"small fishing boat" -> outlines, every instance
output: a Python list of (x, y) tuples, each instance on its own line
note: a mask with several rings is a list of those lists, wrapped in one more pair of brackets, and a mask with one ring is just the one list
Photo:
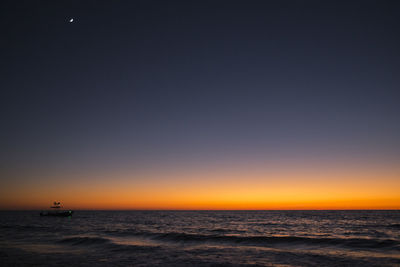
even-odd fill
[(48, 216), (65, 217), (71, 217), (73, 213), (73, 211), (71, 210), (63, 210), (62, 211), (60, 202), (55, 202), (54, 201), (53, 206), (49, 207), (53, 210), (44, 211), (40, 212), (40, 216)]

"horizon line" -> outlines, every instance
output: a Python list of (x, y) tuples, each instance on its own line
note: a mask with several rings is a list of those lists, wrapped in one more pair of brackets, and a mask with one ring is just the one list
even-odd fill
[[(367, 207), (362, 209), (65, 209), (63, 210), (86, 211), (400, 211), (400, 208), (390, 208), (384, 209), (386, 208), (380, 209), (372, 208), (368, 209)], [(34, 211), (47, 210), (45, 209), (0, 209), (0, 212), (5, 211)]]

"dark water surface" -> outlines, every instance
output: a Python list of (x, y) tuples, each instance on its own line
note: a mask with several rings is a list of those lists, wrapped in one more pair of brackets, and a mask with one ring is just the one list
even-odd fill
[(76, 211), (72, 218), (40, 217), (37, 211), (0, 211), (0, 265), (5, 266), (24, 266), (28, 265), (51, 266), (213, 266), (400, 266), (400, 210), (395, 211)]

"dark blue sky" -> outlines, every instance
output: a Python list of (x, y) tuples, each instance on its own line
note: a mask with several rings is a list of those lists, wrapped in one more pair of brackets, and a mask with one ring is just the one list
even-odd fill
[(399, 119), (400, 109), (400, 4), (396, 1), (3, 1), (0, 7), (1, 21), (1, 146), (0, 157), (3, 168), (10, 170), (24, 168), (77, 168), (168, 163), (185, 164), (190, 161), (209, 162), (272, 159), (282, 157), (364, 157), (398, 159), (400, 131)]

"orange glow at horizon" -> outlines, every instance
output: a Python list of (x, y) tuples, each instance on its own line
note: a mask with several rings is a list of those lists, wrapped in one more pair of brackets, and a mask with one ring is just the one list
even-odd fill
[(218, 210), (231, 209), (371, 209), (400, 209), (400, 171), (397, 167), (387, 168), (370, 168), (364, 169), (350, 168), (343, 168), (336, 170), (320, 168), (316, 169), (299, 168), (288, 170), (243, 169), (227, 170), (222, 169), (155, 172), (104, 173), (96, 175), (86, 174), (72, 181), (66, 177), (59, 177), (53, 181), (45, 178), (41, 183), (34, 179), (24, 184), (18, 183), (3, 185), (0, 191), (0, 209), (45, 209), (55, 200), (61, 201), (66, 208), (75, 209), (214, 209)]

